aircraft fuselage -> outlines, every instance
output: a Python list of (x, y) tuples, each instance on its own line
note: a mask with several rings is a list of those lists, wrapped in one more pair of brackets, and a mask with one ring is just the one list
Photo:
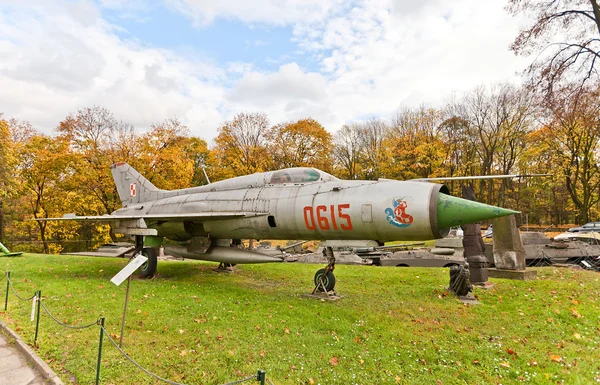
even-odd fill
[(423, 240), (444, 237), (449, 229), (438, 229), (436, 217), (438, 194), (446, 188), (442, 185), (425, 182), (395, 181), (356, 181), (334, 180), (325, 182), (298, 184), (293, 183), (240, 188), (225, 190), (217, 189), (211, 185), (182, 190), (176, 195), (136, 204), (117, 210), (114, 215), (168, 215), (195, 212), (249, 212), (261, 214), (255, 216), (197, 222), (146, 220), (148, 227), (156, 229), (159, 235), (173, 240), (186, 240), (194, 236), (208, 236), (214, 238), (267, 239), (303, 239), (376, 240), (381, 242), (399, 240)]

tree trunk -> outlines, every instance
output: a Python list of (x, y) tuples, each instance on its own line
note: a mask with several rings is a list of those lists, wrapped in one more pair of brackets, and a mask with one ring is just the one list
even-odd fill
[(47, 223), (38, 221), (39, 226), (40, 230), (40, 237), (42, 242), (43, 248), (43, 253), (45, 254), (49, 254), (49, 246), (46, 237), (45, 231), (46, 227), (46, 224)]

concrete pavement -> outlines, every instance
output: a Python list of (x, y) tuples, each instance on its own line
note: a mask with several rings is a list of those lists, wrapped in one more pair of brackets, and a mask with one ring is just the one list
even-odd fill
[(20, 337), (0, 321), (0, 385), (41, 385), (45, 384), (64, 385), (48, 365), (42, 360), (35, 353)]

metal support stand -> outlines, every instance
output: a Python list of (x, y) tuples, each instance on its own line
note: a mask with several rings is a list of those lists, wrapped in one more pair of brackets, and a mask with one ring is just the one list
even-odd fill
[[(123, 337), (124, 333), (128, 303), (129, 293), (130, 292), (131, 274), (127, 279), (127, 284), (126, 293), (123, 312), (121, 327), (121, 331), (119, 341), (119, 347), (122, 348)], [(144, 237), (140, 235), (135, 235), (135, 248), (132, 257), (133, 260), (138, 254), (142, 253), (144, 244)]]
[(131, 275), (130, 275), (127, 280), (126, 294), (122, 319), (120, 336), (119, 343), (119, 347), (122, 348), (123, 337), (125, 325), (128, 302), (130, 287), (131, 279)]
[(41, 296), (41, 291), (37, 291), (36, 294), (37, 301), (36, 318), (36, 326), (34, 340), (34, 346), (38, 347), (37, 346), (37, 341), (39, 328), (40, 316)]
[(94, 384), (99, 385), (100, 371), (101, 365), (102, 347), (104, 331), (104, 326), (105, 318), (103, 317), (101, 318), (100, 319), (100, 330), (99, 345), (98, 356), (97, 365), (96, 380)]
[(6, 287), (6, 293), (4, 311), (6, 312), (7, 310), (8, 298), (10, 286), (10, 271), (9, 271), (7, 272), (6, 273), (7, 284)]

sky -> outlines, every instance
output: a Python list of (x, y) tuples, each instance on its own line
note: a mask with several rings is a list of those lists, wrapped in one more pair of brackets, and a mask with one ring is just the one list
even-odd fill
[(0, 110), (5, 117), (28, 121), (42, 132), (51, 133), (61, 120), (79, 109), (96, 105), (107, 108), (119, 119), (146, 131), (151, 124), (175, 117), (187, 125), (191, 134), (212, 142), (220, 124), (241, 112), (266, 112), (272, 124), (308, 118), (316, 119), (332, 133), (345, 124), (375, 117), (386, 119), (400, 108), (422, 106), (441, 107), (451, 98), (480, 86), (506, 82), (520, 84), (522, 72), (531, 59), (515, 56), (508, 48), (525, 21), (511, 16), (504, 10), (507, 0), (365, 0), (361, 1), (321, 0), (80, 0), (0, 0)]

